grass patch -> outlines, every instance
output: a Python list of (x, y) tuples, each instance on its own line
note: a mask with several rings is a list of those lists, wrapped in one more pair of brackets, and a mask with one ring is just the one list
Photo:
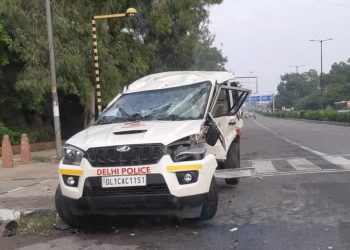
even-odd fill
[(42, 211), (38, 211), (28, 215), (21, 217), (18, 222), (18, 228), (19, 232), (24, 234), (33, 233), (47, 233), (53, 230), (53, 225), (55, 221), (56, 212), (48, 210), (44, 210)]
[(49, 162), (51, 161), (50, 157), (40, 156), (33, 156), (32, 159), (33, 162)]

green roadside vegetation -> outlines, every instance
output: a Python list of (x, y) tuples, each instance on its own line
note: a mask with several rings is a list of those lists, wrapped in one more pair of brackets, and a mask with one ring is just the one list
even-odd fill
[[(333, 64), (329, 73), (324, 73), (323, 78), (323, 90), (320, 89), (320, 76), (317, 71), (312, 69), (302, 73), (287, 73), (282, 76), (277, 88), (277, 93), (275, 97), (275, 108), (278, 112), (264, 112), (263, 114), (271, 117), (300, 119), (322, 121), (345, 122), (350, 123), (350, 108), (346, 101), (350, 101), (350, 58), (346, 61)], [(272, 102), (269, 107), (272, 111)]]
[(56, 212), (49, 210), (41, 210), (28, 215), (24, 216), (21, 217), (18, 222), (18, 231), (19, 235), (23, 235), (35, 233), (40, 234), (44, 234), (54, 230), (53, 225), (55, 221), (56, 213)]
[[(323, 94), (319, 88), (320, 76), (316, 70), (310, 69), (309, 71), (301, 73), (287, 73), (282, 76), (277, 88), (277, 93), (275, 97), (275, 109), (282, 110), (284, 108), (289, 109), (293, 108), (295, 110), (319, 110), (324, 108), (331, 109), (339, 109), (335, 103), (338, 102), (350, 100), (350, 59), (346, 60), (348, 61), (335, 63), (331, 66), (331, 70), (327, 73), (323, 73)], [(329, 116), (335, 116), (335, 112), (324, 110), (326, 111), (317, 111), (322, 115), (328, 116), (329, 113), (334, 114)], [(314, 113), (310, 112), (312, 117)], [(318, 119), (324, 119), (323, 116)], [(289, 114), (293, 116), (294, 114)]]
[[(94, 15), (98, 15), (125, 12), (128, 7), (135, 7), (138, 12), (137, 16), (97, 21), (98, 45), (102, 98), (103, 105), (105, 105), (122, 90), (124, 86), (141, 77), (149, 74), (166, 71), (181, 70), (223, 70), (227, 60), (220, 49), (213, 45), (214, 35), (210, 33), (208, 26), (210, 5), (220, 4), (222, 0), (179, 0), (163, 1), (141, 0), (73, 0), (51, 1), (57, 82), (63, 140), (68, 138), (85, 127), (90, 119), (94, 93), (94, 65), (92, 49), (91, 20)], [(25, 131), (29, 136), (31, 142), (43, 141), (54, 138), (53, 132), (53, 121), (50, 88), (49, 59), (45, 10), (45, 2), (29, 0), (0, 0), (0, 123), (0, 137), (4, 132), (9, 133), (13, 143), (18, 144), (20, 134)]]
[(350, 123), (350, 112), (342, 112), (340, 113), (336, 110), (310, 110), (304, 111), (289, 111), (267, 112), (263, 113), (265, 116), (283, 118), (305, 119), (307, 120), (328, 121), (341, 122), (345, 122)]

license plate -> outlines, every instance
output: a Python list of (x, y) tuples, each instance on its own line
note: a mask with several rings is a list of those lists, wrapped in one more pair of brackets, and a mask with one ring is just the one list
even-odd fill
[(146, 175), (130, 175), (126, 176), (114, 176), (102, 177), (102, 188), (119, 187), (139, 186), (146, 186)]

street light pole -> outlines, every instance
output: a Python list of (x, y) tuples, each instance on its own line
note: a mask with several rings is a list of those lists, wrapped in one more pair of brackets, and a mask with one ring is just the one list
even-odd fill
[(323, 78), (323, 42), (334, 40), (333, 38), (328, 38), (330, 39), (316, 40), (310, 40), (308, 41), (315, 42), (319, 42), (320, 44), (321, 54), (320, 52), (321, 56), (320, 61), (321, 61), (320, 68), (321, 66), (320, 77), (320, 84), (321, 94), (323, 93), (325, 86)]
[[(98, 115), (100, 115), (102, 111), (102, 106), (101, 87), (101, 81), (99, 63), (98, 59), (99, 59), (98, 55), (97, 38), (97, 31), (96, 20), (113, 18), (117, 18), (121, 17), (130, 16), (137, 14), (137, 13), (136, 9), (132, 8), (128, 8), (125, 13), (121, 13), (105, 15), (101, 15), (93, 16), (91, 23), (92, 25), (92, 29), (93, 51), (93, 56), (95, 75), (95, 101), (97, 105), (97, 109)], [(90, 106), (94, 106), (92, 109), (93, 111), (95, 107), (95, 103), (94, 103)], [(92, 114), (93, 118), (95, 118), (95, 114)]]
[(49, 52), (50, 64), (51, 86), (52, 99), (53, 107), (54, 127), (55, 133), (56, 149), (57, 159), (61, 159), (62, 153), (62, 145), (61, 136), (60, 123), (59, 106), (57, 92), (56, 74), (55, 69), (54, 47), (53, 46), (52, 24), (51, 15), (50, 4), (50, 0), (46, 0), (46, 19), (47, 23), (48, 41)]

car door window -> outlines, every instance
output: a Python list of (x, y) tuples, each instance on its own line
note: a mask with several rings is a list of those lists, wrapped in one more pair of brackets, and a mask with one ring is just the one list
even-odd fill
[(220, 89), (220, 92), (216, 103), (213, 109), (213, 113), (212, 111), (213, 117), (227, 116), (229, 111), (229, 98), (228, 91), (224, 89)]

